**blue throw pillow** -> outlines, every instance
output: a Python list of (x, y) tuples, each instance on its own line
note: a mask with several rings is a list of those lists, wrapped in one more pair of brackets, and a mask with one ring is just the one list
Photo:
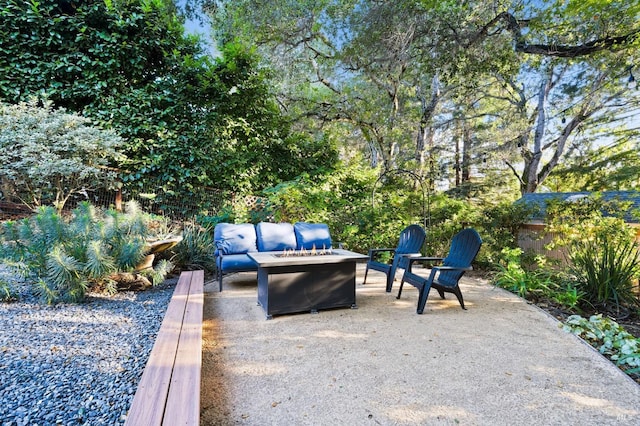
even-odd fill
[(296, 222), (294, 227), (297, 243), (296, 250), (304, 249), (309, 250), (314, 247), (319, 250), (331, 248), (331, 238), (328, 225), (320, 223), (316, 223)]
[(241, 224), (219, 223), (214, 230), (214, 239), (217, 249), (224, 254), (243, 254), (249, 252), (253, 252), (257, 251), (256, 240), (256, 232), (253, 224)]
[(256, 225), (256, 230), (258, 251), (262, 252), (271, 251), (282, 251), (286, 249), (296, 249), (296, 237), (294, 231), (293, 225), (289, 223), (277, 223), (261, 222)]

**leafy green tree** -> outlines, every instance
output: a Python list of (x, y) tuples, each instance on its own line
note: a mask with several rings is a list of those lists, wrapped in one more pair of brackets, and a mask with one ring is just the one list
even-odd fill
[[(181, 20), (173, 11), (173, 3), (158, 0), (58, 2), (53, 0), (27, 2), (11, 0), (0, 7), (0, 68), (3, 72), (0, 81), (0, 97), (13, 104), (43, 92), (57, 106), (82, 113), (119, 132), (126, 139), (125, 150), (129, 160), (119, 164), (127, 173), (129, 180), (155, 179), (163, 165), (169, 163), (181, 166), (166, 170), (161, 182), (176, 180), (188, 189), (204, 179), (202, 170), (191, 170), (192, 164), (210, 163), (197, 155), (203, 150), (192, 135), (202, 133), (202, 126), (195, 123), (201, 116), (196, 113), (191, 121), (183, 122), (182, 118), (199, 109), (202, 97), (202, 76), (207, 70), (207, 59), (200, 58), (201, 52), (197, 39), (185, 36)], [(175, 162), (172, 155), (183, 156), (186, 151), (191, 154)], [(187, 130), (190, 124), (194, 124), (193, 130)]]
[(459, 173), (455, 185), (470, 184), (471, 170), (484, 164), (487, 153), (493, 154), (491, 164), (518, 179), (522, 192), (535, 191), (580, 143), (580, 132), (600, 131), (624, 109), (637, 105), (637, 96), (618, 85), (634, 62), (638, 43), (638, 1), (614, 6), (607, 1), (510, 2), (495, 1), (488, 8), (485, 2), (440, 2), (431, 0), (386, 2), (368, 1), (355, 3), (348, 0), (337, 2), (271, 2), (266, 6), (246, 1), (216, 1), (215, 15), (222, 39), (240, 38), (258, 45), (269, 62), (282, 72), (282, 98), (297, 121), (310, 128), (336, 132), (350, 149), (355, 147), (368, 154), (374, 167), (379, 159), (385, 170), (400, 166), (416, 168), (423, 174), (452, 179), (451, 169)]
[(217, 186), (243, 192), (259, 190), (290, 180), (301, 174), (314, 175), (332, 170), (337, 160), (337, 152), (333, 143), (321, 137), (314, 138), (295, 131), (282, 114), (270, 85), (271, 77), (268, 72), (260, 67), (258, 58), (252, 50), (238, 43), (230, 43), (222, 47), (222, 56), (215, 60), (210, 81), (218, 95), (215, 101), (216, 126), (213, 135), (217, 151), (212, 175), (221, 181)]
[(88, 0), (81, 2), (60, 2), (53, 0), (26, 2), (11, 0), (0, 8), (0, 97), (12, 104), (44, 92), (53, 103), (92, 118), (104, 126), (116, 130), (125, 140), (124, 151), (128, 159), (120, 163), (125, 185), (132, 189), (144, 186), (156, 187), (176, 196), (186, 196), (210, 186), (221, 190), (252, 191), (295, 176), (302, 171), (314, 173), (330, 168), (336, 156), (331, 146), (297, 134), (282, 117), (271, 91), (267, 73), (257, 65), (250, 51), (231, 45), (215, 60), (207, 56), (197, 38), (184, 35), (184, 26), (173, 2), (162, 0)]
[(640, 187), (640, 167), (638, 155), (638, 147), (634, 137), (630, 139), (624, 135), (619, 142), (614, 142), (608, 145), (601, 145), (596, 149), (591, 149), (586, 152), (580, 151), (574, 155), (554, 173), (548, 181), (547, 186), (556, 192), (585, 191), (599, 192), (609, 190), (633, 190)]
[(33, 100), (27, 103), (22, 102), (16, 105), (0, 104), (0, 176), (2, 183), (31, 208), (50, 203), (61, 211), (70, 196), (97, 188), (116, 186), (117, 174), (105, 166), (124, 158), (120, 151), (123, 144), (122, 138), (111, 130), (103, 130), (92, 125), (91, 120), (76, 114), (68, 113), (61, 109), (54, 109), (49, 101), (45, 101), (43, 106), (39, 106), (37, 101)]
[(0, 67), (2, 74), (0, 81), (0, 97), (13, 104), (44, 91), (56, 106), (79, 112), (88, 107), (95, 107), (109, 98), (136, 88), (143, 87), (164, 76), (181, 62), (184, 58), (199, 53), (196, 39), (184, 37), (182, 23), (163, 0), (106, 1), (102, 0), (88, 0), (81, 2), (69, 2), (54, 0), (32, 1), (8, 0), (0, 8)]
[[(513, 95), (504, 105), (506, 111), (511, 111), (510, 115), (505, 114), (498, 119), (508, 131), (495, 138), (498, 147), (505, 153), (519, 153), (516, 158), (503, 155), (504, 161), (518, 179), (521, 193), (535, 192), (563, 162), (573, 154), (588, 152), (590, 137), (607, 138), (621, 130), (615, 116), (625, 113), (626, 108), (640, 100), (618, 77), (615, 64), (620, 58), (608, 57), (597, 60), (583, 61), (579, 64), (553, 61), (535, 71), (529, 68), (528, 77), (521, 76), (522, 85), (511, 85)], [(613, 68), (605, 68), (605, 62), (613, 61)]]

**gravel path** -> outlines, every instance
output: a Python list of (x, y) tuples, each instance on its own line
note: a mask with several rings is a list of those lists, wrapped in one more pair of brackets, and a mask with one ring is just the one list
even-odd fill
[(401, 300), (396, 299), (398, 282), (391, 293), (385, 293), (385, 274), (372, 272), (363, 286), (364, 265), (358, 264), (356, 282), (357, 309), (322, 310), (317, 314), (280, 315), (266, 321), (262, 308), (256, 304), (256, 274), (236, 274), (225, 278), (225, 291), (218, 292), (216, 282), (206, 283), (204, 308), (201, 425), (232, 426), (297, 425), (409, 426), (420, 425), (510, 426), (551, 425), (640, 425), (640, 386), (590, 346), (559, 327), (557, 320), (515, 295), (474, 277), (463, 277), (461, 284), (467, 310), (462, 310), (454, 296), (443, 300), (433, 291), (422, 316), (416, 314), (418, 290), (406, 285)]
[(37, 302), (26, 284), (18, 284), (20, 302), (0, 303), (0, 425), (115, 425), (123, 423), (161, 323), (175, 284), (175, 278), (145, 292), (124, 292), (111, 297), (92, 294), (86, 303), (49, 306)]

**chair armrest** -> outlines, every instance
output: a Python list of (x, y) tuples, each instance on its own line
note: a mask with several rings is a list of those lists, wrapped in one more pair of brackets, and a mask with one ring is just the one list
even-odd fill
[(418, 261), (441, 261), (445, 258), (438, 257), (434, 257), (416, 256), (412, 256), (412, 254), (406, 254), (405, 256), (409, 257), (409, 263), (410, 265), (415, 262)]
[(370, 259), (374, 259), (372, 258), (379, 253), (384, 252), (390, 252), (395, 253), (396, 248), (377, 248), (375, 249), (369, 249), (369, 255)]
[(432, 269), (437, 270), (454, 270), (469, 271), (473, 270), (473, 267), (471, 266), (466, 267), (446, 266), (436, 266)]
[(409, 254), (405, 256), (409, 257), (408, 258), (408, 271), (411, 272), (412, 266), (414, 262), (419, 261), (429, 261), (436, 262), (441, 261), (445, 258), (437, 257), (416, 256), (412, 256)]

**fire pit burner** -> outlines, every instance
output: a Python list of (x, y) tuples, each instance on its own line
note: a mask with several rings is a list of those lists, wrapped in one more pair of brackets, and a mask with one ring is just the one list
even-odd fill
[(291, 249), (285, 249), (281, 254), (277, 254), (276, 257), (294, 257), (315, 256), (332, 255), (333, 251), (331, 248), (327, 249), (324, 247), (318, 250), (315, 245), (309, 250), (303, 248), (299, 250)]

